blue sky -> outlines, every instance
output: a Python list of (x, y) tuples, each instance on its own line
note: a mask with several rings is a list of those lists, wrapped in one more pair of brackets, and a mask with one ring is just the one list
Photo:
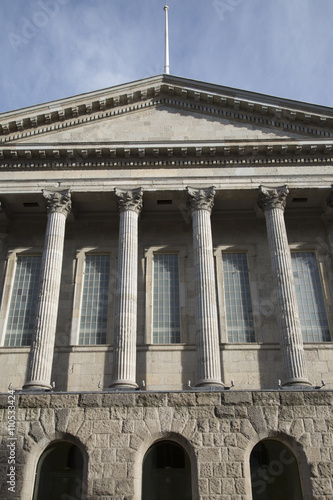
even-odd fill
[[(0, 112), (16, 109), (108, 87), (162, 73), (164, 69), (164, 0), (0, 0), (0, 55), (1, 65), (0, 88)], [(332, 62), (333, 44), (333, 0), (168, 0), (170, 39), (170, 74), (227, 86), (333, 107), (333, 66)]]

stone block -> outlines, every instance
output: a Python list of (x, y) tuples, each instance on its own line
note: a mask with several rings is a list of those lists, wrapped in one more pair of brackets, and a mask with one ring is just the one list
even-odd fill
[(112, 419), (119, 420), (123, 420), (127, 419), (128, 409), (125, 407), (112, 407), (106, 409), (110, 414), (110, 418)]
[(209, 481), (209, 492), (213, 495), (220, 495), (221, 493), (221, 480), (215, 478), (211, 478)]
[(120, 421), (113, 421), (109, 420), (105, 421), (101, 420), (102, 421), (96, 421), (92, 423), (93, 425), (93, 432), (98, 433), (104, 434), (108, 434), (112, 437), (120, 433), (121, 433), (122, 426), (122, 422)]
[(195, 394), (196, 398), (196, 401), (197, 405), (201, 406), (205, 406), (220, 405), (221, 403), (221, 397), (220, 393), (204, 392), (200, 392)]
[(79, 406), (82, 407), (86, 407), (90, 408), (95, 407), (101, 407), (102, 405), (102, 399), (103, 397), (101, 393), (84, 393), (80, 395), (79, 400)]
[(40, 412), (40, 422), (44, 430), (46, 435), (50, 436), (54, 436), (53, 435), (55, 431), (55, 416), (54, 411), (53, 409), (43, 408)]
[(104, 495), (108, 497), (114, 494), (115, 493), (114, 480), (110, 478), (106, 479), (99, 479), (94, 481), (93, 484), (93, 494), (99, 497), (103, 495)]
[(189, 410), (189, 414), (190, 418), (199, 419), (210, 419), (214, 416), (215, 410), (214, 412), (215, 408), (213, 407), (190, 407)]
[(67, 427), (67, 431), (69, 434), (76, 435), (83, 424), (85, 420), (85, 414), (83, 409), (70, 409), (70, 414)]
[(234, 407), (222, 406), (218, 406), (214, 408), (214, 413), (217, 418), (224, 419), (231, 418), (235, 417), (235, 409)]
[(234, 479), (226, 478), (221, 482), (222, 484), (222, 486), (221, 491), (222, 495), (235, 495), (236, 493), (236, 491)]
[(30, 427), (29, 436), (31, 436), (34, 440), (37, 443), (41, 441), (45, 436), (45, 433), (43, 428), (40, 423), (41, 422), (33, 422)]
[(78, 404), (78, 394), (52, 394), (52, 395), (50, 403), (50, 407), (55, 409), (60, 408), (77, 408)]
[(109, 393), (105, 394), (102, 394), (102, 406), (105, 407), (111, 408), (112, 407), (117, 407), (124, 408), (131, 407), (135, 406), (135, 394), (133, 393)]
[(241, 478), (242, 476), (242, 464), (239, 462), (230, 462), (226, 464), (226, 477), (233, 478)]
[(213, 471), (214, 477), (222, 478), (227, 477), (226, 472), (226, 464), (224, 463), (214, 463), (213, 466)]
[(46, 394), (42, 393), (44, 394), (28, 394), (20, 395), (19, 398), (19, 408), (48, 408), (50, 405), (51, 400), (51, 396), (50, 394)]
[(314, 496), (319, 495), (324, 495), (328, 496), (332, 495), (333, 492), (331, 479), (325, 478), (313, 478), (312, 481), (313, 490)]
[(289, 406), (297, 406), (304, 405), (304, 396), (303, 392), (283, 390), (279, 392), (280, 396), (280, 401), (282, 405)]
[(67, 429), (68, 421), (69, 421), (70, 409), (68, 408), (63, 408), (65, 409), (60, 409), (56, 410), (55, 415), (55, 425), (56, 431), (64, 433), (66, 433)]
[[(203, 463), (199, 464), (199, 478), (205, 478), (212, 477), (213, 475), (213, 464), (211, 463)], [(222, 477), (221, 475), (220, 477)]]
[(304, 398), (305, 404), (313, 406), (326, 405), (333, 406), (333, 391), (329, 391), (326, 390), (322, 391), (314, 391), (304, 392)]
[(161, 432), (161, 425), (159, 419), (146, 419), (145, 422), (147, 429), (146, 431), (145, 429), (145, 434), (147, 434), (147, 433), (152, 435), (157, 434)]
[(231, 390), (233, 391), (224, 391), (222, 394), (222, 404), (237, 405), (248, 405), (252, 404), (252, 393), (249, 391), (237, 391)]
[(148, 406), (155, 407), (165, 407), (167, 404), (167, 395), (162, 393), (139, 393), (141, 394), (136, 394), (136, 405), (139, 406), (150, 407)]
[(290, 428), (290, 432), (293, 437), (297, 440), (303, 435), (305, 431), (303, 423), (304, 422), (300, 419), (298, 419), (293, 421), (291, 426)]
[(184, 392), (186, 393), (169, 393), (168, 396), (168, 405), (171, 407), (175, 406), (176, 407), (182, 407), (195, 406), (196, 404), (196, 394), (194, 393), (188, 393)]
[(127, 418), (131, 420), (143, 420), (144, 418), (144, 409), (141, 407), (131, 407), (133, 408), (128, 408), (128, 414)]
[(261, 407), (252, 406), (254, 407), (248, 407), (248, 417), (250, 422), (255, 430), (259, 433), (264, 432), (267, 428), (267, 424)]
[(88, 420), (95, 420), (93, 421), (100, 420), (106, 420), (110, 419), (110, 411), (108, 408), (92, 407), (86, 407), (85, 412), (85, 418)]
[(125, 463), (105, 463), (104, 466), (104, 470), (103, 477), (105, 478), (122, 479), (126, 479), (127, 475), (127, 464)]
[(213, 447), (211, 448), (206, 448), (198, 449), (197, 452), (198, 462), (208, 462), (212, 463), (216, 462), (220, 462), (221, 458), (221, 456), (220, 449)]
[(255, 391), (252, 393), (253, 403), (254, 405), (265, 406), (275, 406), (280, 405), (280, 395), (278, 391), (274, 392), (266, 391)]

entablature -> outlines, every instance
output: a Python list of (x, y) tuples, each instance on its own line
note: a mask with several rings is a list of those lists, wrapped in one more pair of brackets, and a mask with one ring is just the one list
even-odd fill
[(215, 165), (240, 165), (301, 164), (329, 163), (333, 162), (333, 140), (327, 140), (315, 141), (311, 140), (262, 140), (194, 142), (171, 142), (157, 143), (153, 142), (131, 143), (119, 142), (115, 143), (47, 144), (14, 144), (0, 147), (0, 169), (37, 169), (92, 168), (97, 169), (121, 167), (152, 167), (167, 166), (171, 168), (180, 166), (199, 167)]

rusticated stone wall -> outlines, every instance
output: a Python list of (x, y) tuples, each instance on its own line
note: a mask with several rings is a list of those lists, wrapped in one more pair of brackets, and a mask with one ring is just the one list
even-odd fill
[(298, 462), (304, 500), (333, 500), (333, 391), (320, 390), (232, 391), (147, 392), (51, 393), (15, 394), (16, 410), (15, 444), (16, 488), (15, 493), (8, 491), (7, 479), (8, 457), (8, 394), (1, 395), (0, 421), (1, 425), (1, 477), (0, 496), (2, 500), (12, 499), (31, 500), (36, 467), (40, 456), (49, 444), (57, 440), (68, 440), (79, 446), (84, 456), (87, 500), (139, 500), (141, 496), (141, 474), (144, 455), (153, 443), (161, 439), (173, 440), (182, 445), (189, 455), (192, 469), (193, 499), (212, 500), (248, 500), (252, 499), (249, 460), (251, 450), (260, 440), (268, 437), (277, 439), (292, 449)]

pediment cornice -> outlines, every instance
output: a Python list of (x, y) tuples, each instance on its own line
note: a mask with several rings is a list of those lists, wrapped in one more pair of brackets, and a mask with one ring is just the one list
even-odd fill
[(56, 144), (20, 144), (0, 146), (0, 170), (23, 169), (67, 169), (90, 168), (95, 169), (112, 168), (159, 167), (163, 166), (174, 167), (184, 166), (195, 167), (215, 166), (278, 165), (288, 165), (327, 164), (333, 162), (333, 140), (282, 140), (262, 140), (258, 141), (248, 140), (244, 141), (178, 142), (104, 143)]
[(59, 130), (73, 127), (130, 113), (154, 106), (164, 106), (242, 122), (248, 124), (274, 128), (289, 132), (321, 137), (333, 137), (333, 110), (330, 108), (291, 101), (194, 81), (168, 75), (162, 75), (137, 82), (62, 100), (7, 113), (0, 115), (0, 143), (12, 142)]

